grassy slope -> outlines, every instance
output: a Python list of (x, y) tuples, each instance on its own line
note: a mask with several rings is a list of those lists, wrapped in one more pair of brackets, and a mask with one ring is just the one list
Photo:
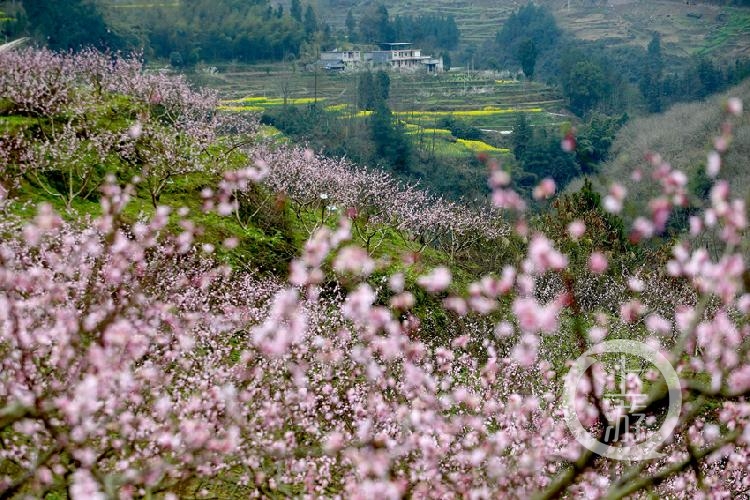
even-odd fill
[[(750, 102), (750, 79), (724, 93), (704, 102), (677, 105), (664, 113), (631, 121), (620, 131), (613, 146), (611, 158), (603, 167), (597, 181), (602, 189), (613, 181), (623, 182), (629, 190), (631, 200), (637, 205), (642, 204), (657, 193), (657, 187), (648, 176), (649, 169), (643, 155), (648, 152), (657, 152), (675, 167), (684, 170), (691, 180), (695, 178), (699, 170), (705, 168), (706, 156), (725, 116), (723, 106), (728, 96), (741, 97), (745, 103)], [(746, 112), (741, 118), (732, 120), (735, 124), (734, 139), (726, 156), (719, 177), (728, 180), (737, 193), (746, 197), (750, 196), (750, 172), (747, 168), (747, 160), (750, 156), (750, 115)], [(635, 184), (629, 177), (635, 168), (642, 168), (647, 174), (644, 181)], [(578, 189), (580, 182), (575, 182), (567, 189), (572, 190)]]
[[(159, 204), (169, 206), (175, 211), (184, 207), (189, 210), (188, 218), (201, 228), (196, 243), (210, 243), (216, 247), (218, 257), (238, 268), (255, 269), (276, 275), (283, 279), (287, 276), (289, 261), (300, 254), (302, 246), (308, 237), (307, 229), (316, 225), (320, 217), (318, 207), (304, 210), (299, 221), (287, 204), (266, 203), (244, 227), (232, 216), (224, 217), (202, 211), (201, 191), (206, 187), (215, 188), (220, 179), (219, 175), (198, 172), (175, 177), (162, 194)], [(61, 197), (42, 188), (36, 177), (27, 175), (14, 195), (9, 211), (25, 218), (34, 216), (38, 203), (50, 203), (65, 219), (76, 220), (80, 217), (99, 215), (100, 207), (95, 195), (91, 199), (75, 198), (69, 214)], [(465, 284), (477, 276), (478, 271), (472, 262), (455, 261), (448, 255), (436, 249), (427, 247), (421, 254), (419, 263), (406, 271), (413, 284), (418, 275), (438, 265), (451, 265), (459, 283)], [(399, 257), (416, 251), (421, 247), (418, 242), (406, 241), (403, 236), (386, 230), (384, 240), (373, 252), (375, 257), (393, 261), (391, 269), (400, 268)], [(98, 126), (118, 130), (129, 125), (128, 115), (113, 115), (113, 110), (129, 102), (127, 98), (116, 96), (96, 107), (97, 113), (86, 116)], [(10, 114), (0, 109), (0, 132), (24, 133), (28, 136), (40, 134), (39, 127), (47, 127), (55, 118), (39, 119)], [(136, 189), (136, 195), (125, 209), (124, 219), (127, 224), (154, 214), (154, 210), (148, 192), (144, 189)], [(243, 154), (234, 151), (225, 169), (244, 167), (250, 160)], [(263, 187), (258, 187), (249, 200), (255, 213), (257, 204), (268, 200), (268, 195)], [(220, 242), (231, 237), (239, 238), (240, 245), (234, 250), (223, 249)], [(259, 134), (267, 139), (270, 127), (261, 127)], [(326, 224), (335, 225), (335, 218), (327, 217)], [(179, 231), (179, 226), (171, 224), (172, 231)], [(135, 107), (128, 112), (136, 113)]]

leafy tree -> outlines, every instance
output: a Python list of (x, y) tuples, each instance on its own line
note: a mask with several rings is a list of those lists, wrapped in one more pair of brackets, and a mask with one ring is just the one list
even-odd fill
[(374, 81), (372, 73), (369, 71), (359, 73), (358, 80), (358, 108), (361, 110), (374, 110), (375, 96)]
[(449, 52), (447, 51), (443, 51), (440, 56), (442, 58), (444, 70), (449, 71), (451, 67), (452, 63), (451, 57)]
[[(511, 15), (498, 32), (495, 39), (500, 55), (501, 62), (508, 63), (515, 61), (523, 66), (526, 62), (524, 73), (530, 78), (529, 73), (525, 73), (528, 68), (533, 76), (537, 57), (557, 49), (562, 33), (558, 26), (552, 13), (544, 6), (537, 6), (530, 2)], [(533, 45), (528, 43), (533, 41)], [(522, 44), (527, 46), (522, 48)]]
[(357, 25), (351, 9), (349, 9), (346, 16), (345, 25), (347, 33), (347, 36), (350, 42), (355, 43), (357, 42), (357, 31), (356, 29)]
[(302, 12), (301, 5), (299, 0), (292, 0), (290, 9), (290, 13), (292, 18), (299, 22), (302, 22)]
[(528, 38), (520, 43), (517, 48), (516, 58), (521, 65), (523, 72), (527, 79), (533, 80), (536, 61), (538, 53), (534, 39)]
[(720, 69), (711, 61), (707, 58), (703, 57), (698, 60), (696, 71), (701, 84), (701, 89), (698, 97), (702, 98), (714, 93), (721, 87), (722, 79), (722, 74)]
[(612, 117), (599, 113), (592, 113), (588, 123), (584, 125), (577, 136), (576, 149), (576, 157), (583, 174), (591, 174), (595, 172), (598, 164), (606, 160), (611, 146), (615, 139), (618, 131), (628, 120), (627, 114)]
[(533, 132), (529, 124), (525, 113), (519, 113), (516, 117), (513, 128), (512, 142), (514, 154), (517, 160), (521, 161), (525, 154), (533, 137)]
[(390, 87), (390, 78), (385, 71), (379, 70), (373, 75), (371, 71), (364, 72), (359, 75), (358, 86), (358, 103), (359, 109), (366, 110), (374, 110), (380, 105), (385, 105), (389, 97)]
[(0, 37), (7, 40), (16, 38), (23, 34), (25, 29), (27, 28), (28, 20), (21, 4), (10, 3), (12, 4), (2, 6), (4, 10), (0, 10)]
[(390, 95), (390, 78), (387, 72), (382, 70), (376, 71), (374, 84), (375, 92), (375, 96), (377, 103), (383, 103), (387, 101)]
[(91, 46), (101, 49), (108, 49), (117, 50), (124, 47), (124, 41), (108, 27), (94, 3), (81, 0), (61, 0), (54, 2), (43, 0), (24, 0), (23, 4), (28, 20), (28, 28), (35, 37), (53, 50), (77, 50), (87, 46)]
[(563, 88), (570, 103), (570, 109), (579, 116), (583, 116), (594, 108), (604, 98), (607, 93), (607, 87), (604, 73), (601, 68), (597, 63), (590, 60), (581, 60), (575, 64), (563, 82)]
[(149, 39), (148, 43), (155, 56), (166, 58), (173, 52), (179, 52), (186, 64), (193, 64), (200, 58), (207, 60), (240, 60), (248, 62), (293, 59), (299, 56), (302, 44), (306, 41), (317, 46), (325, 45), (329, 34), (324, 23), (319, 23), (313, 9), (307, 9), (303, 23), (289, 15), (285, 15), (281, 5), (269, 16), (270, 3), (266, 0), (247, 1), (235, 0), (184, 0), (185, 8), (170, 11), (156, 9), (157, 15), (149, 16), (146, 22), (146, 29)]
[(640, 90), (646, 101), (649, 112), (660, 112), (662, 108), (663, 78), (663, 62), (661, 50), (661, 39), (659, 33), (654, 33), (648, 47), (644, 70), (639, 85)]
[(452, 116), (447, 116), (438, 121), (437, 125), (442, 128), (446, 128), (450, 130), (452, 135), (458, 138), (470, 140), (479, 140), (483, 138), (483, 134), (481, 130), (468, 124), (464, 121)]
[(542, 130), (529, 144), (521, 159), (523, 170), (534, 175), (539, 179), (549, 177), (555, 180), (557, 186), (561, 188), (581, 173), (578, 165), (573, 154), (563, 151), (560, 146), (559, 138), (548, 135)]
[(412, 146), (402, 123), (395, 121), (391, 111), (384, 102), (380, 102), (374, 109), (370, 122), (372, 138), (375, 145), (377, 158), (398, 173), (403, 174), (408, 173), (411, 162)]
[(389, 20), (389, 14), (387, 9), (383, 4), (377, 3), (372, 5), (365, 9), (359, 21), (360, 41), (370, 43), (388, 42), (394, 40), (395, 34)]
[(391, 24), (395, 39), (400, 40), (410, 41), (428, 49), (442, 48), (447, 49), (455, 49), (459, 43), (460, 33), (453, 16), (442, 16), (431, 14), (416, 16), (397, 16)]
[(545, 50), (555, 45), (560, 37), (561, 32), (551, 12), (545, 6), (537, 6), (530, 2), (511, 15), (496, 36), (496, 40), (501, 46), (512, 47), (528, 38), (534, 40), (540, 50)]
[(304, 25), (305, 33), (309, 36), (315, 33), (318, 29), (318, 21), (314, 10), (312, 6), (308, 5), (305, 11), (304, 18)]

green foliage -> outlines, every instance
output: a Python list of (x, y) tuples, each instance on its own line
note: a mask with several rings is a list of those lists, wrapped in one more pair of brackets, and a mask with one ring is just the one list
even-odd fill
[(580, 170), (573, 154), (563, 151), (560, 146), (560, 142), (557, 138), (548, 136), (542, 136), (534, 141), (525, 154), (522, 159), (524, 171), (535, 174), (539, 180), (549, 177), (555, 180), (556, 184), (562, 189), (569, 182), (580, 175)]
[[(594, 190), (591, 181), (587, 177), (580, 191), (558, 197), (552, 204), (552, 210), (539, 216), (534, 222), (539, 228), (544, 230), (546, 235), (559, 245), (559, 249), (568, 255), (576, 268), (586, 267), (586, 260), (592, 251), (600, 251), (610, 255), (624, 255), (633, 250), (625, 235), (623, 221), (618, 217), (604, 211), (601, 205), (601, 196)], [(567, 229), (568, 225), (575, 220), (585, 221), (586, 231), (582, 239), (574, 242), (568, 234)]]
[(23, 35), (28, 23), (27, 17), (20, 3), (7, 2), (0, 2), (0, 38), (7, 40), (11, 40)]
[(408, 172), (411, 162), (412, 148), (402, 123), (395, 120), (390, 109), (381, 101), (375, 108), (371, 117), (371, 132), (379, 164), (387, 167), (402, 175)]
[(368, 70), (368, 71), (359, 74), (357, 87), (358, 95), (357, 103), (360, 110), (374, 110), (381, 105), (387, 105), (386, 101), (388, 100), (390, 93), (390, 78), (387, 72), (380, 70), (374, 74)]
[(662, 108), (663, 80), (663, 63), (661, 51), (661, 38), (659, 34), (655, 32), (647, 49), (648, 56), (639, 85), (640, 90), (646, 101), (649, 112), (660, 112)]
[(356, 43), (358, 40), (357, 25), (351, 9), (348, 9), (345, 24), (347, 36), (351, 43)]
[(519, 113), (516, 118), (513, 128), (513, 132), (512, 141), (514, 154), (517, 160), (521, 161), (525, 154), (533, 137), (533, 133), (525, 113)]
[(282, 60), (299, 57), (302, 43), (317, 45), (328, 43), (327, 26), (318, 21), (317, 14), (310, 5), (303, 14), (298, 0), (289, 15), (285, 15), (281, 5), (274, 11), (268, 0), (245, 2), (238, 0), (185, 0), (180, 9), (156, 8), (157, 14), (144, 15), (142, 22), (145, 26), (146, 41), (154, 56), (173, 59), (175, 53), (179, 53), (185, 65), (193, 65), (201, 60), (238, 60), (250, 62), (273, 60)]
[(609, 152), (619, 130), (628, 120), (627, 114), (612, 117), (599, 113), (592, 113), (588, 121), (581, 129), (576, 138), (577, 140), (575, 154), (583, 174), (590, 174), (595, 173), (599, 164), (608, 158)]
[(705, 168), (698, 168), (690, 177), (688, 183), (688, 192), (699, 200), (707, 200), (714, 181), (707, 176)]
[(534, 43), (536, 50), (545, 51), (554, 47), (561, 36), (561, 32), (551, 12), (544, 6), (537, 6), (530, 2), (511, 15), (496, 35), (496, 43), (502, 48), (507, 55), (519, 54), (519, 46), (530, 40)]
[(93, 3), (83, 0), (60, 0), (53, 2), (45, 0), (24, 0), (23, 5), (28, 23), (27, 29), (39, 41), (54, 50), (77, 50), (83, 47), (92, 46), (101, 49), (119, 50), (126, 47), (123, 39), (111, 30), (105, 22), (101, 14)]
[(363, 11), (359, 21), (359, 37), (361, 42), (370, 43), (383, 43), (395, 40), (395, 33), (389, 19), (388, 9), (382, 3), (372, 3)]
[(318, 31), (318, 22), (316, 14), (312, 6), (308, 5), (306, 8), (304, 16), (304, 29), (307, 36), (309, 37)]
[[(516, 183), (522, 191), (528, 195), (535, 184), (542, 179), (549, 177), (555, 180), (557, 186), (561, 189), (581, 173), (580, 168), (573, 154), (563, 151), (560, 145), (560, 138), (541, 129), (524, 144), (519, 144), (517, 158), (523, 171), (526, 175), (517, 176)], [(517, 142), (520, 138), (514, 138)]]
[(460, 139), (473, 140), (479, 140), (483, 139), (484, 135), (480, 129), (470, 125), (465, 121), (452, 116), (448, 116), (441, 118), (437, 123), (438, 128), (445, 128), (449, 130), (453, 136)]
[(529, 38), (518, 44), (516, 57), (521, 66), (525, 76), (528, 80), (533, 80), (537, 56), (539, 55), (534, 40)]
[[(594, 110), (612, 115), (625, 113), (659, 112), (675, 103), (702, 99), (733, 84), (750, 75), (750, 60), (738, 60), (728, 64), (715, 57), (706, 57), (707, 51), (699, 52), (697, 57), (676, 56), (664, 52), (660, 33), (655, 32), (645, 49), (638, 46), (612, 44), (610, 40), (584, 40), (563, 32), (559, 29), (551, 12), (543, 6), (529, 3), (512, 14), (497, 33), (491, 56), (479, 58), (467, 53), (466, 58), (481, 66), (497, 69), (514, 69), (520, 65), (527, 77), (559, 85), (568, 99), (570, 110), (582, 118)], [(745, 24), (732, 12), (732, 36), (737, 36)]]
[(587, 60), (581, 60), (574, 65), (564, 78), (563, 83), (563, 87), (569, 100), (571, 111), (580, 116), (584, 115), (594, 109), (606, 95), (608, 89), (604, 74), (600, 66), (594, 62)]
[(350, 9), (346, 19), (346, 26), (349, 40), (370, 43), (384, 43), (398, 41), (406, 41), (417, 44), (422, 48), (430, 50), (441, 49), (451, 50), (456, 48), (459, 42), (460, 34), (454, 17), (429, 14), (414, 16), (397, 16), (391, 21), (387, 7), (381, 3), (373, 3), (364, 9), (359, 21), (359, 33), (354, 32), (354, 19)]
[(396, 16), (392, 23), (395, 40), (406, 40), (416, 44), (425, 49), (430, 50), (442, 49), (453, 50), (459, 45), (460, 33), (453, 16), (444, 16), (429, 14), (415, 16)]
[(292, 0), (290, 10), (291, 17), (298, 22), (302, 22), (302, 12), (301, 5), (299, 0)]

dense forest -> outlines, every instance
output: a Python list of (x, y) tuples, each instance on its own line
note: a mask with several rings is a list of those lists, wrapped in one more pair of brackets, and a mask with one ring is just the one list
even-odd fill
[[(290, 8), (286, 9), (282, 4), (274, 5), (268, 0), (184, 0), (179, 9), (168, 7), (153, 8), (138, 17), (138, 26), (117, 29), (107, 24), (101, 8), (88, 0), (63, 0), (53, 3), (37, 0), (26, 0), (22, 2), (1, 2), (0, 34), (8, 39), (29, 34), (40, 42), (55, 50), (76, 50), (86, 46), (112, 50), (140, 49), (153, 57), (169, 60), (174, 66), (192, 66), (199, 62), (234, 60), (248, 62), (306, 59), (309, 64), (315, 60), (320, 50), (332, 49), (339, 43), (375, 43), (399, 40), (408, 40), (431, 50), (449, 51), (457, 47), (460, 35), (454, 19), (449, 16), (426, 15), (390, 17), (383, 4), (374, 4), (364, 11), (358, 22), (351, 17), (347, 21), (347, 33), (336, 36), (311, 5), (292, 0)], [(65, 24), (66, 30), (56, 28)]]
[[(252, 62), (317, 56), (310, 50), (317, 50), (331, 43), (330, 27), (319, 20), (314, 8), (294, 0), (290, 9), (286, 12), (283, 6), (273, 7), (268, 0), (247, 1), (237, 0), (185, 0), (179, 9), (167, 7), (150, 9), (148, 15), (142, 15), (138, 29), (121, 29), (119, 33), (111, 26), (107, 26), (101, 11), (94, 3), (83, 0), (64, 0), (54, 3), (36, 0), (27, 0), (23, 2), (4, 2), (3, 8), (8, 19), (3, 25), (3, 34), (8, 37), (29, 34), (53, 49), (79, 49), (88, 45), (112, 50), (127, 49), (139, 49), (154, 57), (168, 60), (175, 66), (193, 66), (197, 61), (238, 60)], [(58, 30), (61, 25), (67, 26), (66, 30)]]

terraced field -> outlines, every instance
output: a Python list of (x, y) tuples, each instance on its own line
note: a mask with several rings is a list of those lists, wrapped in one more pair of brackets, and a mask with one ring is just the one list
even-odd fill
[[(564, 112), (564, 102), (556, 90), (541, 84), (502, 79), (497, 74), (487, 73), (450, 73), (441, 75), (391, 75), (390, 106), (420, 147), (429, 147), (433, 153), (453, 156), (470, 155), (485, 151), (501, 154), (507, 153), (507, 138), (519, 113), (525, 113), (532, 126), (556, 128), (570, 119)], [(291, 71), (288, 65), (256, 66), (235, 66), (220, 67), (216, 73), (194, 75), (200, 82), (218, 89), (226, 98), (223, 102), (223, 109), (239, 112), (257, 112), (284, 105), (305, 105), (316, 102), (345, 119), (365, 119), (370, 113), (356, 110), (357, 74), (331, 74)], [(491, 144), (481, 141), (465, 141), (457, 138), (439, 124), (448, 116), (485, 131)]]
[[(604, 2), (592, 2), (588, 0), (537, 0), (537, 3), (546, 4), (554, 13), (561, 27), (581, 39), (594, 40), (604, 39), (613, 44), (646, 45), (654, 31), (661, 33), (665, 51), (680, 56), (701, 53), (732, 60), (737, 57), (750, 57), (750, 9), (722, 6), (694, 1), (674, 0), (608, 0)], [(511, 13), (526, 2), (522, 0), (380, 0), (387, 6), (391, 15), (437, 14), (454, 16), (461, 31), (461, 45), (481, 44), (493, 37)], [(109, 21), (124, 28), (137, 26), (156, 8), (184, 8), (184, 0), (96, 0), (104, 9)], [(367, 4), (364, 0), (316, 0), (311, 2), (321, 17), (336, 30), (343, 31), (346, 14), (351, 6), (356, 17)], [(272, 3), (280, 3), (288, 7), (292, 0), (281, 0)]]
[[(545, 4), (553, 11), (561, 27), (580, 39), (593, 40), (605, 39), (612, 44), (628, 44), (646, 46), (655, 30), (661, 33), (665, 50), (675, 55), (682, 56), (698, 53), (707, 53), (730, 60), (740, 56), (750, 57), (750, 9), (726, 7), (701, 2), (680, 0), (609, 0), (595, 5), (589, 0), (537, 0), (536, 3)], [(494, 36), (510, 14), (526, 2), (521, 0), (410, 0), (405, 2), (398, 0), (382, 0), (392, 15), (418, 14), (431, 13), (454, 16), (461, 32), (462, 44), (480, 44)], [(328, 21), (336, 28), (343, 29), (347, 8), (341, 8), (339, 0), (319, 0), (318, 4)], [(355, 15), (366, 3), (362, 1), (349, 2), (363, 6), (353, 8)]]

